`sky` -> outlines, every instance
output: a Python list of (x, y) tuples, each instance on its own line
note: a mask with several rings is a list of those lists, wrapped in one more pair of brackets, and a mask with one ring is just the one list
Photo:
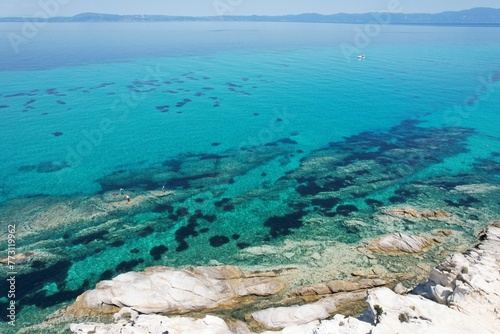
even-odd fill
[(476, 7), (485, 7), (500, 8), (500, 0), (363, 0), (0, 0), (0, 17), (17, 16), (29, 17), (42, 16), (44, 12), (52, 16), (70, 16), (86, 12), (117, 14), (148, 14), (182, 16), (244, 15), (279, 15), (309, 13), (333, 14), (342, 12), (347, 13), (360, 13), (384, 11), (392, 11), (391, 8), (400, 8), (402, 13), (432, 13), (461, 10)]

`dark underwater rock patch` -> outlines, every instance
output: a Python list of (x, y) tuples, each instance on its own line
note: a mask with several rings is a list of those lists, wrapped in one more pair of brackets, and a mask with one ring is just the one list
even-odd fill
[(114, 247), (119, 247), (124, 245), (126, 243), (122, 240), (118, 240), (114, 241), (110, 243), (109, 242), (109, 246)]
[(188, 103), (192, 101), (191, 100), (186, 98), (187, 99), (185, 99), (181, 101), (176, 103), (176, 107), (182, 107)]
[(70, 166), (65, 162), (61, 163), (51, 162), (42, 162), (37, 166), (36, 171), (39, 173), (50, 173), (59, 171), (65, 168), (66, 168)]
[(27, 107), (28, 106), (34, 103), (35, 102), (37, 101), (34, 99), (30, 99), (30, 100), (26, 102), (23, 106)]
[(384, 206), (384, 203), (378, 200), (367, 198), (366, 200), (365, 198), (365, 203), (369, 205), (372, 209), (376, 209), (376, 208)]
[(222, 198), (221, 200), (214, 202), (215, 207), (219, 208), (223, 206), (228, 203), (232, 199), (228, 198)]
[(151, 179), (151, 175), (147, 173), (141, 173), (131, 172), (123, 170), (119, 170), (109, 175), (104, 177), (97, 180), (102, 188), (102, 192), (109, 191), (115, 191), (118, 189), (123, 188), (127, 189), (140, 188), (147, 190), (157, 190), (163, 186), (152, 180)]
[(230, 82), (226, 82), (226, 85), (230, 87), (241, 87), (239, 88), (243, 87), (243, 86)]
[(270, 233), (271, 237), (276, 238), (280, 236), (284, 236), (289, 234), (293, 231), (290, 230), (299, 228), (303, 225), (302, 223), (302, 219), (305, 214), (301, 211), (297, 211), (283, 216), (274, 216), (267, 219), (264, 225), (270, 229)]
[(167, 167), (172, 171), (177, 173), (178, 172), (180, 171), (182, 165), (182, 161), (178, 159), (172, 159), (168, 160), (165, 160), (162, 164), (162, 166)]
[(213, 90), (215, 89), (212, 87), (203, 87), (200, 89), (208, 91)]
[(216, 219), (217, 218), (216, 215), (214, 215), (202, 214), (204, 213), (200, 210), (196, 210), (194, 215), (189, 218), (188, 222), (190, 223), (194, 223), (198, 221), (198, 219), (202, 219), (210, 223), (214, 222)]
[(189, 208), (185, 207), (181, 207), (183, 206), (179, 207), (178, 208), (176, 211), (176, 215), (182, 217), (184, 217), (188, 215), (189, 213)]
[(131, 271), (138, 265), (142, 263), (144, 263), (144, 259), (140, 258), (139, 259), (135, 259), (127, 261), (123, 261), (118, 264), (115, 269), (115, 272), (118, 273), (124, 273), (130, 271)]
[(341, 199), (336, 197), (332, 197), (328, 198), (315, 198), (311, 200), (311, 204), (315, 206), (318, 206), (326, 210), (332, 210), (339, 202), (340, 204)]
[(169, 105), (163, 105), (161, 106), (156, 106), (155, 108), (160, 111), (163, 112), (168, 112), (168, 111), (170, 107)]
[(359, 171), (355, 171), (354, 174), (358, 176), (368, 175), (372, 173), (368, 170), (357, 170)]
[(247, 248), (251, 246), (251, 244), (246, 242), (239, 242), (238, 244), (237, 242), (237, 246), (240, 250), (241, 249)]
[(100, 276), (99, 279), (100, 281), (105, 280), (109, 280), (113, 278), (114, 274), (115, 274), (113, 270), (107, 269), (109, 270), (105, 270)]
[(394, 191), (395, 194), (406, 198), (407, 199), (418, 196), (419, 192), (416, 188), (399, 188)]
[(341, 215), (346, 216), (350, 215), (351, 213), (359, 211), (357, 207), (355, 205), (349, 204), (345, 204), (347, 205), (340, 205), (335, 209), (336, 213)]
[(34, 165), (23, 165), (18, 168), (18, 171), (23, 172), (29, 172), (33, 171), (38, 167)]
[(354, 184), (353, 180), (354, 180), (352, 176), (336, 177), (327, 176), (325, 179), (326, 181), (324, 184), (324, 188), (325, 188), (331, 191), (337, 191), (348, 187), (353, 185)]
[(25, 96), (34, 96), (37, 94), (31, 93), (16, 93), (14, 94), (6, 95), (3, 97), (8, 98), (9, 98)]
[(148, 226), (146, 227), (140, 231), (138, 235), (141, 237), (145, 237), (153, 233), (154, 233), (154, 228), (150, 226)]
[(73, 245), (79, 244), (83, 244), (85, 245), (95, 240), (105, 240), (105, 236), (110, 232), (107, 231), (100, 231), (92, 233), (82, 236), (81, 236), (71, 241)]
[(209, 240), (210, 245), (215, 248), (220, 247), (230, 242), (230, 240), (228, 237), (221, 235), (215, 235), (217, 236), (212, 236)]
[(79, 87), (76, 87), (68, 89), (68, 91), (74, 91), (83, 89), (86, 87), (81, 86), (77, 86)]
[(38, 260), (34, 260), (30, 265), (30, 268), (37, 270), (38, 270), (42, 269), (46, 267), (46, 263), (42, 261)]
[(298, 144), (297, 142), (289, 138), (282, 138), (277, 141), (278, 143), (287, 144), (295, 145)]
[(155, 206), (155, 207), (152, 211), (152, 212), (157, 213), (163, 213), (167, 212), (169, 213), (173, 213), (174, 209), (175, 208), (171, 205), (169, 204), (159, 204)]
[(46, 93), (50, 95), (59, 96), (66, 96), (66, 94), (60, 93), (57, 88), (48, 88), (50, 89), (46, 89)]
[(309, 205), (309, 204), (305, 202), (290, 202), (292, 203), (288, 203), (288, 207), (289, 207), (297, 211), (302, 211), (310, 206)]
[(61, 100), (58, 100), (55, 102), (61, 105), (66, 105), (67, 103), (65, 101)]
[(157, 87), (161, 85), (161, 84), (158, 79), (153, 79), (145, 81), (142, 81), (138, 79), (135, 79), (133, 82), (133, 84), (139, 87), (148, 86), (152, 86)]
[[(436, 181), (434, 182), (433, 182), (426, 183), (432, 186), (439, 187), (437, 188), (442, 188), (446, 190), (452, 190), (456, 187), (464, 184), (463, 183), (462, 181)], [(424, 182), (416, 181), (413, 183), (418, 184), (427, 184)]]
[[(304, 182), (305, 184), (300, 185), (294, 189), (302, 196), (307, 196), (311, 195), (312, 196), (316, 195), (322, 192), (328, 191), (329, 190), (319, 186), (313, 179), (309, 179)], [(298, 182), (301, 183), (303, 182)]]
[(215, 215), (204, 215), (199, 218), (201, 218), (205, 220), (210, 223), (214, 222), (217, 218), (217, 216)]
[(470, 207), (474, 204), (477, 203), (481, 203), (481, 201), (471, 196), (467, 196), (466, 198), (460, 198), (456, 200), (452, 200), (446, 199), (444, 200), (446, 204), (447, 203), (448, 206), (457, 207)]
[(222, 144), (218, 142), (213, 142), (212, 144), (211, 142), (211, 146), (216, 147)]
[(391, 196), (390, 198), (389, 196), (389, 201), (394, 204), (401, 203), (402, 203), (406, 202), (406, 198), (401, 196)]
[(0, 109), (8, 108), (10, 106), (6, 105), (0, 105)]
[(58, 131), (51, 133), (56, 137), (62, 136), (63, 134), (63, 132)]
[(152, 247), (149, 253), (155, 261), (157, 261), (161, 259), (162, 255), (168, 251), (168, 247), (167, 247), (163, 245), (157, 245), (159, 246)]
[(98, 86), (93, 89), (95, 89), (102, 88), (106, 88), (104, 87), (110, 86), (115, 84), (115, 82), (104, 82), (106, 83), (102, 83)]
[(196, 237), (200, 234), (195, 230), (198, 226), (198, 224), (194, 221), (190, 221), (187, 225), (180, 227), (175, 233), (175, 238), (178, 243), (178, 245), (176, 249), (177, 253), (185, 250), (189, 248), (189, 246), (185, 239), (189, 237)]

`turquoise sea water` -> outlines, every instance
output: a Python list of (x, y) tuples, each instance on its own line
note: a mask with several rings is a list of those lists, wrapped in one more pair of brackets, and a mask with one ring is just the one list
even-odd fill
[[(446, 193), (461, 185), (499, 185), (500, 64), (500, 28), (384, 26), (360, 45), (359, 34), (364, 26), (334, 24), (228, 23), (96, 24), (48, 24), (15, 54), (7, 39), (2, 40), (0, 72), (0, 200), (2, 229), (13, 222), (27, 237), (18, 239), (18, 251), (48, 253), (20, 270), (18, 304), (26, 313), (63, 305), (102, 279), (157, 264), (177, 266), (210, 264), (212, 260), (239, 265), (285, 265), (281, 260), (243, 257), (240, 253), (247, 247), (293, 240), (331, 240), (350, 245), (386, 232), (384, 226), (351, 229), (342, 224), (347, 219), (371, 220), (377, 207), (408, 204), (450, 211), (467, 221), (498, 218), (499, 190), (476, 196)], [(171, 200), (145, 200), (129, 211), (120, 209), (93, 222), (84, 215), (111, 198), (123, 206), (126, 192), (134, 199), (162, 189), (177, 193)], [(318, 215), (332, 220), (319, 228), (305, 223)], [(47, 231), (30, 234), (27, 225), (44, 224), (47, 219)], [(1, 24), (2, 35), (21, 28), (16, 24)], [(458, 228), (472, 237), (479, 223)], [(435, 222), (414, 229), (424, 231), (444, 227)], [(51, 214), (68, 224), (52, 224)], [(358, 51), (366, 55), (366, 60), (357, 60)], [(8, 300), (2, 293), (2, 306)], [(42, 218), (45, 208), (49, 218)]]

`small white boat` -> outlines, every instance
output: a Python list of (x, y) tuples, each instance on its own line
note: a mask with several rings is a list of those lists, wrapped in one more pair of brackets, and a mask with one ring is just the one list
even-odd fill
[(365, 55), (359, 55), (358, 58), (360, 60), (364, 60), (365, 59)]

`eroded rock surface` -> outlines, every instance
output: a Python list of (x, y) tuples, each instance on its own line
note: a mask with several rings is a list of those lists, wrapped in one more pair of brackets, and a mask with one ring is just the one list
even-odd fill
[(118, 313), (114, 324), (71, 324), (70, 329), (73, 333), (86, 334), (101, 334), (148, 333), (158, 333), (181, 334), (190, 333), (231, 334), (233, 333), (223, 319), (214, 316), (208, 315), (203, 318), (198, 319), (187, 317), (167, 317), (154, 314), (140, 315), (129, 309), (124, 308)]
[(409, 235), (401, 233), (396, 233), (394, 234), (374, 239), (368, 242), (366, 246), (367, 249), (374, 252), (379, 252), (392, 254), (403, 253), (420, 253), (424, 251), (432, 246), (434, 242), (433, 240), (427, 237), (423, 236)]
[(404, 207), (402, 208), (388, 208), (384, 211), (388, 214), (403, 218), (412, 220), (421, 219), (437, 219), (435, 220), (445, 219), (451, 216), (451, 214), (443, 210), (424, 210), (420, 211), (414, 208), (410, 207)]
[(273, 330), (282, 329), (288, 327), (301, 325), (328, 318), (336, 311), (338, 305), (363, 299), (365, 296), (365, 292), (358, 292), (354, 293), (349, 293), (341, 294), (324, 298), (314, 303), (298, 306), (270, 308), (252, 313), (252, 318), (265, 327)]
[(246, 274), (234, 266), (204, 267), (196, 267), (185, 269), (178, 269), (157, 266), (148, 268), (142, 272), (130, 272), (120, 275), (109, 281), (100, 281), (94, 290), (88, 291), (78, 297), (75, 303), (70, 306), (67, 311), (71, 314), (78, 315), (86, 315), (104, 313), (113, 313), (124, 307), (129, 307), (138, 312), (148, 314), (152, 313), (181, 314), (189, 312), (231, 307), (237, 305), (240, 297), (253, 296), (266, 296), (278, 293), (286, 287), (285, 282), (277, 277), (265, 277)]

